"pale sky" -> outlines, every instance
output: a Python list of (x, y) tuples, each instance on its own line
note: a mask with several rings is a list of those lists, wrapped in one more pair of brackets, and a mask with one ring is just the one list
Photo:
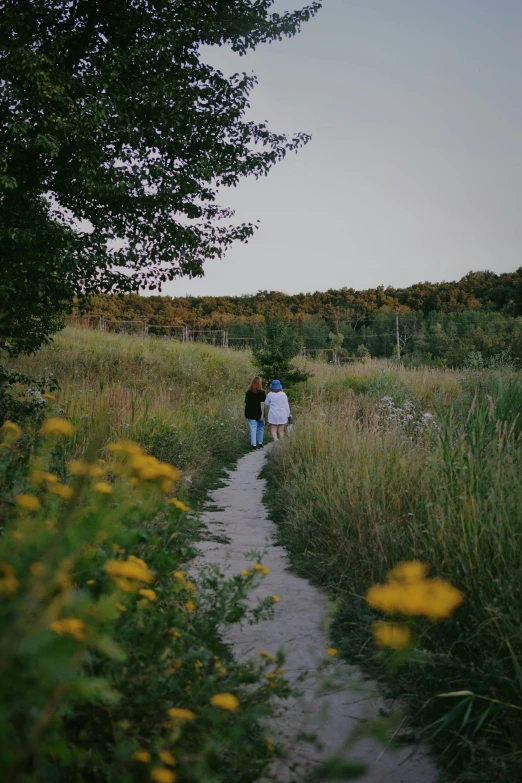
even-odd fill
[[(223, 192), (220, 203), (236, 208), (238, 220), (261, 223), (250, 244), (236, 244), (223, 259), (207, 262), (204, 279), (176, 281), (165, 286), (164, 293), (172, 295), (238, 295), (265, 289), (294, 293), (344, 287), (406, 286), (419, 281), (455, 280), (472, 270), (514, 271), (522, 262), (522, 0), (325, 0), (323, 10), (294, 38), (262, 47), (242, 59), (223, 49), (213, 49), (208, 59), (226, 73), (255, 71), (260, 83), (252, 94), (250, 117), (266, 121), (277, 132), (307, 131), (314, 136), (308, 146), (273, 169), (267, 178), (246, 180), (237, 188)], [(277, 0), (276, 11), (297, 8), (298, 0)]]

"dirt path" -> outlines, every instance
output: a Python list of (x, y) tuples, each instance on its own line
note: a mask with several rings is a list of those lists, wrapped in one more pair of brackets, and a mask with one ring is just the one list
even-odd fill
[[(229, 543), (202, 542), (199, 546), (204, 562), (218, 565), (225, 571), (236, 573), (252, 564), (244, 555), (255, 550), (264, 553), (262, 563), (271, 570), (252, 597), (276, 594), (281, 600), (275, 605), (275, 618), (252, 626), (235, 627), (227, 638), (240, 660), (263, 649), (275, 653), (282, 646), (286, 655), (285, 670), (287, 679), (302, 691), (303, 697), (284, 701), (271, 729), (272, 736), (286, 747), (287, 759), (275, 762), (273, 773), (278, 781), (302, 780), (310, 766), (337, 753), (344, 758), (358, 758), (368, 763), (368, 771), (361, 780), (365, 783), (435, 783), (437, 776), (431, 760), (419, 749), (411, 746), (391, 751), (366, 738), (353, 742), (348, 751), (345, 746), (348, 736), (358, 730), (384, 706), (373, 685), (361, 679), (356, 670), (339, 662), (318, 672), (318, 663), (325, 658), (330, 642), (321, 629), (321, 621), (326, 616), (327, 602), (325, 595), (306, 581), (290, 572), (284, 548), (273, 544), (275, 526), (268, 518), (262, 499), (265, 482), (258, 477), (267, 448), (249, 453), (239, 461), (236, 470), (230, 473), (227, 486), (211, 492), (211, 499), (219, 509), (202, 513), (202, 520), (213, 534), (228, 537)], [(314, 733), (320, 742), (320, 748), (298, 739), (301, 732)], [(326, 693), (319, 693), (326, 670), (336, 683), (330, 683)], [(307, 678), (302, 682), (297, 681), (305, 672)]]

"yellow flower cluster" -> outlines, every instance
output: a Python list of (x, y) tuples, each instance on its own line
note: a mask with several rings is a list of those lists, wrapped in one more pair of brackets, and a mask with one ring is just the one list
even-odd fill
[(15, 504), (19, 507), (32, 512), (35, 512), (39, 510), (41, 506), (39, 499), (35, 496), (30, 494), (24, 493), (20, 493), (15, 498)]
[(71, 436), (74, 432), (74, 427), (68, 420), (61, 418), (49, 418), (43, 424), (40, 431), (43, 435), (58, 435)]
[(148, 568), (147, 564), (141, 559), (131, 555), (125, 560), (117, 560), (113, 559), (109, 560), (105, 563), (105, 569), (110, 578), (116, 583), (118, 587), (126, 592), (137, 592), (140, 588), (140, 583), (150, 583), (154, 581), (154, 576)]
[(260, 573), (265, 576), (269, 574), (270, 573), (269, 569), (264, 566), (260, 563), (256, 563), (253, 567), (253, 570)]
[(109, 450), (123, 458), (125, 462), (125, 470), (128, 474), (132, 483), (159, 482), (162, 490), (166, 492), (171, 490), (174, 482), (181, 477), (181, 472), (169, 464), (161, 462), (151, 455), (147, 455), (142, 447), (132, 441), (119, 441), (109, 445)]
[(210, 700), (211, 705), (227, 711), (236, 712), (239, 710), (239, 701), (235, 695), (228, 693), (222, 693), (213, 695)]
[(402, 649), (407, 646), (410, 640), (410, 632), (408, 626), (404, 623), (397, 623), (378, 621), (372, 625), (373, 634), (375, 642), (379, 647), (390, 647), (394, 649)]
[(22, 434), (22, 430), (15, 422), (8, 421), (3, 424), (1, 430), (4, 442), (13, 442), (20, 438)]
[(99, 494), (103, 494), (107, 495), (113, 493), (113, 488), (109, 483), (105, 482), (96, 482), (93, 487), (94, 491)]
[(374, 608), (389, 614), (399, 614), (413, 616), (426, 616), (435, 620), (449, 617), (453, 612), (463, 601), (463, 594), (446, 581), (435, 578), (431, 579), (425, 578), (426, 569), (423, 564), (413, 561), (405, 563), (401, 563), (388, 573), (388, 583), (373, 585), (368, 591), (366, 597), (367, 603)]
[(37, 469), (31, 474), (31, 478), (34, 483), (39, 484), (47, 483), (48, 484), (54, 484), (58, 483), (58, 477), (54, 474)]
[(168, 500), (168, 504), (172, 505), (183, 512), (189, 512), (190, 508), (183, 502), (176, 498), (172, 498)]
[(85, 638), (85, 625), (82, 620), (75, 618), (65, 618), (67, 619), (57, 620), (50, 623), (49, 628), (51, 630), (59, 635), (63, 635), (70, 636), (78, 641), (83, 641)]
[(173, 707), (168, 710), (169, 717), (177, 722), (182, 722), (191, 721), (195, 719), (195, 713), (188, 709), (182, 708)]
[(165, 767), (156, 767), (151, 771), (150, 776), (151, 780), (155, 781), (155, 783), (175, 783), (176, 777), (175, 773)]
[(67, 485), (62, 484), (59, 482), (49, 484), (48, 488), (51, 493), (55, 494), (61, 498), (65, 500), (70, 500), (74, 496), (74, 492), (73, 488)]
[(68, 463), (68, 470), (71, 475), (90, 477), (94, 478), (103, 476), (104, 470), (98, 465), (89, 463), (81, 458), (77, 460), (74, 460)]
[(13, 597), (16, 593), (19, 586), (19, 582), (16, 576), (14, 567), (9, 564), (5, 563), (0, 565), (0, 571), (3, 575), (0, 579), (0, 594), (6, 595), (8, 597)]

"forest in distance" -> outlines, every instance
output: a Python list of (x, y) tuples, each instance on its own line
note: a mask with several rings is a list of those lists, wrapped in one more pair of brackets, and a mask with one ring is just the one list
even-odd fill
[(358, 291), (351, 288), (290, 295), (279, 292), (262, 291), (252, 295), (209, 297), (142, 296), (138, 294), (120, 296), (98, 295), (78, 305), (76, 312), (104, 316), (118, 321), (147, 320), (150, 325), (185, 324), (195, 328), (227, 329), (231, 338), (252, 338), (270, 317), (281, 318), (295, 326), (305, 347), (312, 350), (335, 348), (339, 357), (394, 357), (396, 342), (395, 312), (399, 312), (399, 331), (401, 358), (408, 364), (431, 364), (435, 366), (466, 366), (478, 368), (509, 362), (517, 364), (522, 358), (522, 267), (513, 272), (498, 274), (489, 271), (471, 272), (457, 282), (419, 283), (406, 288), (380, 287)]

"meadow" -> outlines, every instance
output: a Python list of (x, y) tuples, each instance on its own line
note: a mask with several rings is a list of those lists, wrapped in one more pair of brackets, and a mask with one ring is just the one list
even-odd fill
[(58, 390), (28, 394), (41, 413), (35, 420), (7, 423), (0, 431), (0, 483), (2, 530), (0, 541), (0, 757), (4, 782), (46, 781), (139, 782), (257, 780), (265, 775), (278, 743), (262, 727), (275, 695), (284, 697), (289, 690), (282, 678), (270, 673), (281, 661), (258, 657), (239, 665), (221, 640), (221, 628), (245, 618), (271, 615), (272, 597), (249, 609), (248, 590), (263, 578), (260, 566), (225, 579), (217, 570), (203, 571), (193, 583), (188, 573), (195, 539), (205, 534), (198, 522), (198, 511), (208, 489), (247, 447), (241, 395), (252, 372), (248, 356), (209, 348), (68, 329), (36, 355), (11, 362), (11, 369), (58, 382)]
[[(278, 739), (265, 736), (264, 720), (272, 710), (273, 696), (289, 695), (283, 678), (267, 677), (268, 658), (239, 665), (219, 638), (221, 628), (248, 615), (247, 592), (263, 576), (253, 568), (228, 580), (212, 571), (194, 585), (187, 574), (195, 541), (206, 534), (197, 521), (208, 490), (249, 446), (243, 414), (243, 392), (254, 371), (249, 352), (68, 328), (37, 354), (11, 361), (10, 370), (44, 379), (50, 392), (29, 394), (40, 415), (1, 430), (0, 489), (3, 535), (0, 541), (0, 648), (1, 684), (0, 753), (6, 781), (124, 781), (255, 781), (266, 776)], [(512, 369), (466, 371), (404, 368), (390, 361), (368, 361), (343, 367), (302, 361), (310, 380), (289, 390), (295, 423), (289, 438), (269, 453), (265, 470), (268, 481), (266, 499), (296, 571), (325, 588), (339, 605), (333, 627), (335, 644), (348, 660), (358, 663), (407, 706), (409, 725), (436, 748), (448, 781), (511, 783), (520, 779), (522, 714), (522, 576), (520, 571), (522, 382)], [(382, 582), (398, 561), (417, 560), (461, 590), (466, 598), (452, 618), (436, 623), (409, 620), (418, 638), (406, 656), (374, 648), (371, 626), (378, 617), (364, 598), (370, 585)], [(269, 600), (258, 609), (264, 617), (272, 612)], [(14, 391), (24, 400), (28, 395), (22, 385)]]
[[(340, 605), (335, 625), (336, 644), (346, 656), (389, 684), (390, 692), (404, 700), (421, 733), (434, 743), (450, 781), (493, 781), (506, 783), (522, 779), (522, 599), (521, 541), (522, 525), (521, 480), (522, 384), (519, 374), (507, 370), (466, 372), (426, 369), (410, 370), (388, 363), (371, 362), (343, 368), (316, 364), (313, 378), (294, 394), (295, 427), (283, 447), (271, 452), (265, 472), (268, 479), (267, 501), (296, 570), (326, 588)], [(363, 599), (370, 584), (383, 582), (388, 571), (399, 561), (418, 560), (428, 565), (431, 575), (447, 579), (464, 593), (465, 599), (453, 618), (420, 629), (416, 652), (399, 668), (391, 667), (387, 652), (372, 653), (371, 627), (377, 616)]]

